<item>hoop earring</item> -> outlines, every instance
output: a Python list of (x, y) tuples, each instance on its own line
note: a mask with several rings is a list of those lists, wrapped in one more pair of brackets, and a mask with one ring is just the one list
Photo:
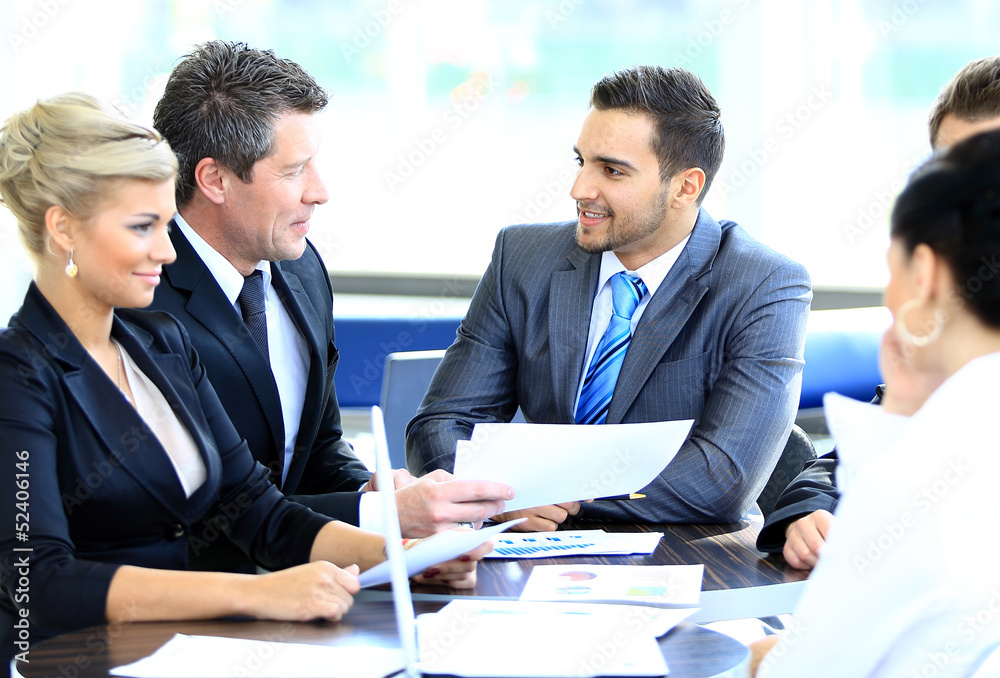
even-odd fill
[(67, 264), (64, 270), (65, 270), (66, 275), (72, 278), (76, 277), (78, 273), (78, 267), (73, 261), (73, 251), (71, 248), (68, 252)]
[(906, 327), (905, 316), (921, 302), (915, 298), (903, 303), (895, 315), (894, 329), (898, 337), (903, 341), (917, 348), (925, 347), (939, 338), (942, 332), (947, 319), (946, 313), (939, 309), (934, 311), (934, 326), (929, 333), (922, 335), (915, 335)]

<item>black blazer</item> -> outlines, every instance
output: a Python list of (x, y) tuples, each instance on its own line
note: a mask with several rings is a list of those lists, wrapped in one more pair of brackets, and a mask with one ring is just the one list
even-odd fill
[[(279, 397), (269, 364), (260, 353), (241, 318), (180, 229), (174, 226), (170, 235), (178, 258), (165, 268), (151, 308), (168, 312), (184, 324), (224, 407), (242, 437), (246, 439), (254, 458), (269, 469), (271, 481), (289, 498), (333, 518), (358, 525), (359, 488), (371, 476), (343, 437), (339, 406), (334, 387), (334, 375), (339, 358), (335, 343), (332, 288), (325, 266), (310, 242), (299, 260), (272, 263), (273, 286), (308, 344), (310, 361), (304, 406), (295, 448), (284, 486), (281, 481), (285, 441)], [(225, 556), (218, 552), (205, 556), (198, 554), (196, 566), (233, 569), (232, 552)]]
[[(207, 481), (187, 499), (164, 449), (112, 381), (94, 361), (33, 283), (20, 310), (0, 336), (0, 447), (4, 470), (0, 477), (0, 613), (5, 630), (4, 651), (14, 649), (10, 635), (20, 607), (29, 612), (32, 644), (53, 633), (105, 622), (106, 595), (117, 566), (124, 564), (163, 569), (185, 569), (188, 564), (188, 540), (208, 543), (224, 533), (262, 566), (274, 569), (306, 562), (317, 533), (329, 520), (287, 500), (268, 482), (266, 469), (256, 463), (226, 415), (183, 328), (167, 314), (120, 310), (111, 330), (145, 375), (157, 386), (197, 444), (206, 466)], [(211, 510), (227, 517), (210, 525), (211, 531), (196, 531), (197, 521)], [(26, 596), (21, 576), (27, 572), (30, 585)]]

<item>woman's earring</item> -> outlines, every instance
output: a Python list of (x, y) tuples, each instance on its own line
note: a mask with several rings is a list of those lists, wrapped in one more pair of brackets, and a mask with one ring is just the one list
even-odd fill
[(78, 267), (73, 261), (73, 250), (71, 249), (68, 254), (67, 264), (65, 268), (65, 273), (71, 278), (75, 277), (78, 273)]
[(915, 335), (906, 327), (905, 316), (921, 302), (915, 298), (907, 301), (897, 310), (894, 323), (897, 336), (904, 342), (918, 348), (927, 346), (939, 337), (947, 320), (947, 315), (940, 309), (934, 311), (934, 324), (930, 331), (922, 335)]

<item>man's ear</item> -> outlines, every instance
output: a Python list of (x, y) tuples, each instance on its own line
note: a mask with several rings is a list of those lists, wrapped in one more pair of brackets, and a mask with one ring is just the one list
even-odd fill
[(194, 172), (194, 180), (195, 188), (213, 204), (224, 204), (228, 185), (228, 174), (221, 165), (212, 158), (207, 157), (201, 159), (196, 166)]
[(701, 168), (693, 167), (677, 173), (672, 180), (674, 184), (673, 207), (678, 208), (683, 208), (697, 202), (700, 195), (704, 187), (706, 178), (705, 172)]
[(57, 205), (52, 205), (45, 211), (45, 226), (51, 243), (55, 243), (64, 253), (74, 249), (74, 236), (79, 222), (62, 207)]

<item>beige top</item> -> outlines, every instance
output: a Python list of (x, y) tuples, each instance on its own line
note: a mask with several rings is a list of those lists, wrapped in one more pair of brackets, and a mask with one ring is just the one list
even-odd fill
[(141, 371), (121, 345), (115, 342), (123, 358), (124, 373), (131, 387), (135, 406), (140, 416), (166, 451), (171, 462), (175, 469), (186, 496), (190, 497), (206, 480), (206, 467), (196, 444), (190, 433), (178, 418), (157, 386)]

